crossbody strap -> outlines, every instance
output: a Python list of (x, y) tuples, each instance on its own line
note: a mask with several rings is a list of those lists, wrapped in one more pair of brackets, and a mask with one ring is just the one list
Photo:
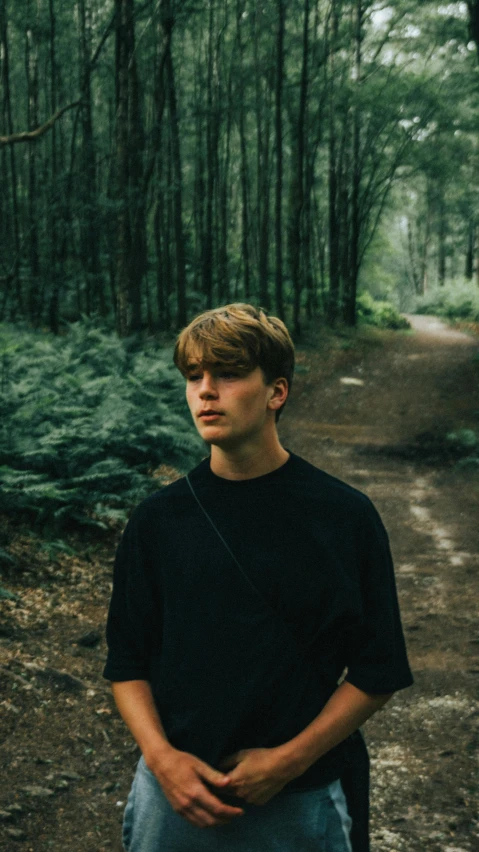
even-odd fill
[(186, 475), (186, 480), (193, 496), (203, 513), (219, 538), (242, 575), (247, 581), (251, 588), (260, 596), (263, 601), (274, 614), (277, 615), (275, 611), (253, 582), (238, 560), (226, 541), (218, 529), (213, 520), (204, 507), (196, 493), (190, 480), (188, 475)]
[(191, 492), (196, 502), (220, 540), (243, 577), (247, 582), (250, 587), (256, 594), (274, 617), (281, 622), (283, 628), (288, 634), (300, 657), (304, 657), (304, 653), (308, 651), (314, 644), (316, 637), (310, 642), (304, 645), (295, 637), (291, 629), (280, 614), (271, 604), (256, 585), (248, 574), (244, 569), (219, 530), (211, 517), (201, 502), (193, 487), (188, 475), (185, 477)]
[(188, 475), (186, 475), (186, 481), (195, 500), (211, 526), (221, 541), (239, 571), (250, 587), (256, 594), (274, 617), (281, 622), (283, 628), (289, 635), (290, 639), (297, 650), (298, 654), (302, 657), (314, 644), (316, 637), (313, 637), (312, 641), (304, 645), (294, 635), (291, 628), (284, 619), (263, 594), (242, 566), (200, 500), (193, 487)]

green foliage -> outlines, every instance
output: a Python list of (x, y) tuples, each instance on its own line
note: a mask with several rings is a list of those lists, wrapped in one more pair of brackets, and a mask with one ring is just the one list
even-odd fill
[(19, 596), (11, 592), (0, 585), (0, 600), (5, 600), (18, 601), (20, 600)]
[(458, 461), (458, 466), (462, 468), (476, 469), (479, 468), (479, 433), (472, 429), (463, 428), (450, 433), (446, 436), (449, 443), (460, 457)]
[(386, 301), (375, 301), (368, 291), (364, 291), (359, 295), (357, 300), (358, 320), (363, 323), (375, 326), (380, 328), (399, 329), (406, 329), (410, 327), (408, 320), (400, 314), (395, 306)]
[(479, 437), (473, 429), (460, 429), (448, 434), (447, 437), (448, 441), (454, 446), (467, 450), (474, 449), (479, 446)]
[(6, 324), (0, 327), (0, 510), (9, 513), (22, 511), (60, 527), (71, 521), (105, 527), (109, 522), (125, 519), (128, 507), (162, 484), (162, 479), (153, 479), (150, 472), (160, 465), (187, 466), (200, 457), (201, 444), (191, 423), (184, 398), (183, 381), (171, 362), (171, 353), (150, 341), (140, 345), (134, 340), (120, 341), (115, 335), (104, 333), (86, 322), (73, 324), (66, 336), (59, 338), (39, 333), (21, 332)]
[(445, 286), (432, 289), (423, 297), (417, 300), (414, 313), (438, 315), (452, 320), (457, 319), (469, 320), (475, 322), (479, 322), (479, 289), (474, 282), (464, 281), (466, 282), (454, 282)]
[(0, 546), (0, 569), (5, 568), (9, 569), (15, 567), (15, 561), (14, 557), (2, 548)]

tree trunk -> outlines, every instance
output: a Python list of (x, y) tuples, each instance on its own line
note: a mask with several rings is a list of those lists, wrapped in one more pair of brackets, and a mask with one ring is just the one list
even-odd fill
[(228, 238), (229, 234), (228, 221), (228, 198), (230, 183), (229, 179), (231, 156), (232, 95), (232, 69), (230, 69), (228, 83), (227, 110), (224, 149), (224, 154), (221, 168), (218, 172), (218, 200), (219, 222), (218, 265), (218, 297), (220, 302), (224, 303), (229, 297), (228, 250)]
[(217, 177), (215, 168), (218, 140), (218, 126), (217, 105), (215, 101), (213, 90), (213, 81), (215, 60), (214, 33), (214, 4), (210, 0), (209, 9), (208, 44), (207, 76), (206, 87), (207, 92), (206, 115), (206, 194), (204, 239), (202, 254), (202, 281), (203, 289), (206, 299), (206, 308), (211, 309), (213, 302), (213, 255), (214, 235), (213, 216), (215, 185)]
[(340, 316), (344, 322), (345, 306), (350, 288), (350, 261), (351, 227), (350, 205), (351, 197), (351, 121), (350, 110), (343, 110), (342, 121), (342, 130), (337, 167), (338, 183), (337, 203), (338, 219), (338, 227), (340, 290)]
[(187, 322), (186, 295), (186, 270), (184, 238), (182, 216), (182, 179), (181, 156), (179, 126), (174, 69), (171, 51), (171, 41), (169, 41), (166, 57), (166, 69), (172, 154), (173, 180), (174, 226), (176, 263), (177, 305), (177, 313), (176, 322), (178, 328), (185, 326)]
[(166, 234), (166, 224), (167, 218), (165, 214), (166, 203), (165, 190), (165, 175), (163, 151), (166, 145), (166, 136), (163, 132), (163, 119), (166, 100), (166, 81), (165, 77), (166, 55), (171, 37), (171, 29), (166, 31), (160, 22), (158, 26), (158, 32), (154, 92), (154, 107), (155, 111), (154, 128), (152, 135), (152, 149), (149, 164), (145, 178), (145, 190), (156, 167), (156, 184), (157, 188), (154, 209), (153, 228), (156, 253), (156, 296), (158, 319), (158, 327), (163, 330), (169, 327), (169, 308), (167, 296), (167, 282), (171, 273), (169, 262), (169, 240)]
[(144, 282), (147, 271), (146, 201), (147, 197), (147, 188), (144, 181), (144, 159), (145, 141), (141, 110), (141, 98), (136, 57), (133, 12), (132, 5), (131, 32), (131, 52), (129, 66), (129, 170), (130, 181), (128, 202), (131, 224), (131, 238), (129, 284), (129, 299), (131, 307), (131, 318), (130, 331), (135, 332), (142, 330), (142, 297)]
[(116, 151), (117, 173), (116, 177), (118, 209), (116, 227), (116, 272), (115, 276), (117, 300), (116, 313), (118, 335), (122, 337), (128, 335), (130, 326), (129, 317), (130, 262), (131, 236), (128, 203), (129, 173), (129, 66), (131, 50), (130, 40), (131, 18), (131, 0), (116, 0), (117, 17), (116, 22)]
[(353, 107), (352, 149), (352, 173), (351, 214), (348, 287), (344, 297), (344, 321), (349, 326), (356, 326), (356, 304), (359, 269), (360, 213), (359, 204), (361, 179), (360, 150), (361, 116), (359, 97), (361, 82), (361, 76), (363, 29), (364, 12), (361, 0), (356, 0), (355, 15), (355, 59), (354, 63), (355, 101)]
[[(264, 13), (264, 9), (257, 5), (252, 17), (253, 25), (253, 45), (255, 69), (255, 100), (256, 122), (256, 154), (257, 218), (258, 222), (257, 233), (258, 281), (259, 300), (262, 307), (269, 309), (268, 275), (269, 263), (269, 227), (270, 193), (269, 159), (270, 145), (270, 111), (264, 95), (264, 57), (260, 55), (260, 21)], [(272, 86), (267, 84), (266, 89), (269, 94)]]
[(468, 221), (467, 238), (466, 258), (465, 265), (465, 276), (467, 280), (472, 280), (474, 271), (475, 238), (475, 222), (471, 216)]
[(420, 292), (422, 296), (428, 291), (428, 266), (431, 231), (432, 205), (430, 188), (428, 187), (426, 192), (427, 200), (427, 204), (425, 228), (424, 236), (421, 259), (421, 285)]
[(195, 68), (194, 85), (195, 125), (195, 167), (193, 208), (195, 243), (195, 272), (194, 287), (197, 292), (202, 292), (203, 256), (203, 249), (205, 242), (205, 171), (203, 115), (204, 111), (201, 95), (204, 86), (203, 82), (202, 67), (204, 63), (200, 60)]
[(314, 234), (313, 207), (313, 200), (312, 195), (314, 180), (314, 153), (310, 150), (306, 156), (305, 171), (304, 194), (303, 237), (304, 281), (307, 296), (306, 303), (306, 315), (309, 322), (316, 313), (317, 307), (317, 295), (315, 281), (315, 275), (313, 271), (313, 257), (312, 250)]
[(275, 194), (275, 305), (277, 315), (284, 320), (283, 272), (282, 229), (283, 160), (282, 113), (284, 68), (284, 42), (286, 11), (285, 0), (277, 0), (277, 12), (278, 16), (276, 50), (275, 108), (276, 169)]
[(237, 40), (240, 59), (238, 90), (238, 126), (240, 142), (240, 154), (241, 164), (240, 168), (241, 182), (241, 251), (243, 267), (243, 297), (248, 302), (251, 294), (250, 271), (249, 230), (249, 198), (248, 165), (245, 120), (244, 87), (243, 57), (244, 49), (241, 27), (243, 11), (239, 3), (237, 9)]
[(301, 333), (300, 316), (301, 295), (303, 283), (301, 265), (301, 235), (304, 200), (305, 121), (308, 86), (309, 32), (309, 19), (310, 7), (309, 0), (305, 0), (304, 9), (302, 51), (302, 62), (299, 105), (296, 128), (293, 138), (293, 148), (294, 152), (291, 191), (291, 204), (289, 238), (289, 254), (294, 296), (293, 309), (293, 328), (295, 337), (299, 337)]
[(270, 112), (267, 107), (264, 126), (262, 152), (260, 157), (261, 167), (258, 175), (259, 179), (258, 191), (261, 198), (261, 205), (258, 205), (260, 213), (259, 232), (259, 251), (258, 262), (259, 296), (261, 306), (269, 311), (270, 306), (270, 299), (268, 286), (269, 272), (269, 243), (270, 221), (270, 178), (269, 174), (270, 166)]
[(336, 109), (335, 96), (335, 46), (337, 38), (339, 19), (336, 0), (332, 1), (332, 27), (331, 44), (329, 48), (330, 61), (329, 66), (329, 112), (328, 191), (329, 211), (328, 220), (329, 242), (329, 283), (328, 306), (328, 319), (331, 324), (337, 322), (340, 292), (339, 250), (339, 239), (340, 235), (339, 228), (338, 205), (337, 152), (337, 142), (335, 113)]
[(414, 238), (412, 225), (410, 220), (408, 218), (407, 225), (408, 251), (410, 275), (415, 293), (421, 293), (421, 279), (419, 266), (417, 256), (416, 246)]
[(447, 234), (446, 213), (444, 197), (442, 195), (439, 204), (439, 217), (438, 240), (438, 280), (440, 286), (444, 286), (446, 278), (446, 238)]
[[(59, 327), (60, 293), (62, 276), (59, 268), (60, 262), (59, 250), (60, 240), (59, 226), (60, 190), (58, 174), (57, 127), (53, 125), (51, 136), (51, 189), (49, 232), (51, 242), (50, 271), (52, 285), (48, 312), (49, 316), (49, 327), (54, 334), (59, 334)], [(54, 0), (49, 0), (50, 46), (50, 64), (51, 84), (50, 88), (51, 110), (52, 115), (57, 111), (57, 84), (56, 37), (56, 20), (54, 4)], [(65, 247), (65, 235), (61, 240)]]
[[(12, 144), (9, 152), (3, 149), (1, 169), (3, 191), (0, 206), (2, 222), (2, 235), (3, 244), (11, 250), (12, 256), (8, 264), (8, 273), (3, 280), (5, 289), (2, 298), (0, 314), (0, 319), (4, 318), (8, 300), (13, 296), (12, 303), (13, 313), (22, 309), (23, 301), (19, 271), (21, 244), (16, 155)], [(12, 120), (12, 106), (10, 84), (10, 67), (8, 25), (7, 0), (0, 0), (0, 89), (3, 94), (1, 109), (1, 132), (8, 136), (13, 133)], [(9, 198), (7, 187), (11, 187), (11, 193)]]
[(142, 329), (142, 283), (147, 269), (147, 256), (145, 210), (146, 197), (143, 168), (144, 138), (141, 116), (135, 45), (134, 10), (133, 0), (116, 0), (116, 73), (117, 95), (116, 151), (117, 165), (117, 196), (118, 202), (116, 246), (117, 325), (120, 336)]
[(162, 140), (162, 147), (160, 151), (158, 174), (158, 193), (155, 214), (155, 241), (157, 260), (157, 295), (159, 323), (161, 329), (169, 330), (171, 323), (171, 315), (170, 296), (174, 273), (171, 255), (172, 229), (173, 214), (170, 188), (173, 182), (171, 164), (171, 143), (170, 134), (164, 133)]
[[(30, 281), (28, 299), (29, 315), (32, 321), (36, 323), (39, 318), (39, 305), (38, 301), (40, 270), (39, 256), (37, 203), (38, 199), (37, 176), (37, 150), (34, 144), (28, 147), (28, 220)], [(25, 62), (27, 78), (28, 99), (27, 126), (29, 131), (39, 126), (38, 93), (38, 54), (36, 38), (36, 28), (31, 9), (31, 2), (28, 6), (27, 26), (25, 42)]]
[(80, 88), (82, 100), (81, 117), (82, 123), (81, 192), (82, 208), (80, 226), (80, 254), (86, 281), (85, 291), (86, 299), (85, 309), (88, 317), (98, 307), (102, 316), (106, 316), (106, 303), (100, 268), (99, 231), (99, 218), (97, 206), (97, 189), (96, 156), (93, 133), (91, 90), (91, 10), (87, 0), (78, 0), (78, 9), (80, 25)]

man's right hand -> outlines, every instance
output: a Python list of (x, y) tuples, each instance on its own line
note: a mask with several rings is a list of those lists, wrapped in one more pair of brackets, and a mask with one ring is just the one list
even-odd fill
[(223, 789), (229, 785), (229, 776), (218, 771), (191, 754), (169, 747), (166, 754), (163, 750), (161, 756), (148, 756), (147, 767), (152, 771), (175, 812), (182, 816), (193, 825), (202, 828), (225, 824), (244, 813), (243, 809), (225, 804), (208, 789), (208, 784)]
[(156, 778), (173, 809), (195, 826), (205, 827), (223, 824), (228, 822), (244, 813), (243, 809), (226, 805), (208, 789), (208, 785), (225, 789), (231, 783), (228, 775), (217, 771), (193, 755), (176, 749), (168, 742), (153, 696), (150, 683), (144, 680), (113, 682), (112, 687), (116, 705), (142, 752), (147, 766)]

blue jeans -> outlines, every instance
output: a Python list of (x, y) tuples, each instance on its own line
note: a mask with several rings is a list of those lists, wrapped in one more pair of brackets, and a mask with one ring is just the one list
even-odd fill
[(340, 782), (336, 781), (328, 786), (306, 791), (281, 792), (263, 806), (244, 805), (245, 814), (228, 824), (202, 829), (195, 827), (173, 810), (163, 793), (160, 786), (141, 758), (139, 762), (125, 810), (123, 826), (123, 842), (126, 852), (351, 852), (349, 835), (351, 824)]

